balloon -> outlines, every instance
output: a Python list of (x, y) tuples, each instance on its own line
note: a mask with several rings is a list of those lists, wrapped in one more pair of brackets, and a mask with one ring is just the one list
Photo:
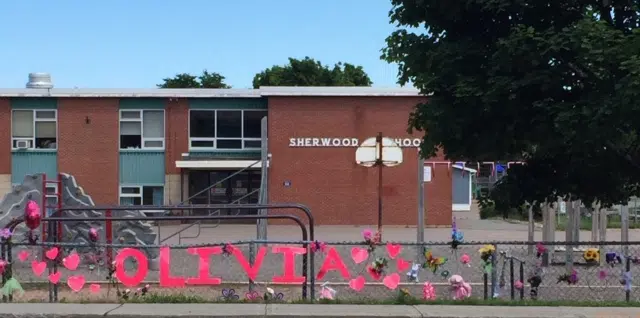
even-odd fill
[(88, 233), (89, 239), (93, 242), (97, 242), (98, 240), (98, 230), (94, 228), (90, 228)]
[(33, 230), (39, 227), (41, 222), (42, 216), (40, 212), (40, 208), (36, 202), (31, 199), (27, 204), (25, 210), (25, 223), (29, 229)]

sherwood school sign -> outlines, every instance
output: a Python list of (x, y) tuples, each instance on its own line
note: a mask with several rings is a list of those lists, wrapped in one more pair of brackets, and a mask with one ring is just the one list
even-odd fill
[[(360, 146), (360, 140), (357, 138), (335, 138), (308, 137), (304, 138), (289, 138), (289, 147), (356, 147)], [(421, 138), (394, 138), (395, 143), (402, 147), (419, 147), (421, 142)]]

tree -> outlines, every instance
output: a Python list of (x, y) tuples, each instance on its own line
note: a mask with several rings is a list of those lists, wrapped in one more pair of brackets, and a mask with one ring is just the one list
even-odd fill
[(357, 66), (347, 63), (340, 62), (336, 64), (331, 68), (327, 65), (322, 65), (320, 62), (306, 56), (304, 59), (300, 60), (293, 58), (289, 58), (289, 64), (282, 66), (275, 66), (268, 68), (254, 76), (253, 83), (253, 88), (258, 88), (261, 86), (371, 86), (372, 82), (361, 66)]
[(163, 78), (164, 83), (156, 85), (160, 88), (230, 88), (232, 87), (224, 83), (225, 77), (217, 73), (204, 70), (200, 76), (196, 76), (186, 73), (178, 74), (171, 78)]
[(432, 94), (425, 103), (416, 106), (409, 119), (409, 129), (426, 133), (420, 153), (428, 158), (441, 149), (450, 160), (491, 161), (498, 159), (517, 159), (526, 162), (521, 166), (512, 166), (507, 176), (498, 182), (490, 198), (503, 207), (520, 205), (525, 202), (555, 201), (558, 196), (581, 200), (587, 204), (597, 201), (605, 205), (627, 202), (630, 195), (636, 195), (640, 181), (640, 140), (638, 120), (640, 113), (640, 45), (638, 0), (567, 0), (563, 1), (491, 0), (441, 1), (437, 0), (392, 0), (391, 21), (401, 27), (388, 37), (382, 58), (399, 64), (399, 83), (413, 82), (424, 94)]

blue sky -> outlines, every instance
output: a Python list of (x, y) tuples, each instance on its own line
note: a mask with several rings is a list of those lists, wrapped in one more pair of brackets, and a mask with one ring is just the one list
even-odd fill
[(9, 88), (24, 87), (29, 72), (51, 72), (55, 87), (110, 88), (140, 88), (153, 87), (164, 78), (183, 72), (197, 73), (205, 69), (221, 73), (234, 88), (249, 88), (255, 73), (276, 64), (285, 64), (288, 57), (313, 57), (328, 65), (342, 60), (363, 66), (377, 87), (396, 86), (397, 68), (379, 59), (385, 37), (395, 29), (386, 17), (391, 6), (389, 0), (182, 0), (112, 0), (106, 1), (56, 0), (0, 0), (0, 87)]

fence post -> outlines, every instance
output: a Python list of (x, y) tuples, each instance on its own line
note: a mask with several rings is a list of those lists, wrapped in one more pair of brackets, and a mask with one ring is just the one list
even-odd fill
[(491, 271), (491, 298), (494, 298), (496, 294), (497, 282), (497, 261), (496, 256), (498, 252), (497, 251), (498, 246), (494, 243), (494, 252), (491, 259), (492, 266)]
[(510, 274), (510, 292), (511, 300), (513, 300), (515, 299), (514, 280), (514, 262), (512, 257), (509, 258)]
[(520, 299), (523, 300), (524, 298), (524, 282), (525, 284), (524, 275), (524, 263), (521, 261), (519, 261), (519, 271), (520, 281), (523, 285), (521, 289), (520, 290)]
[[(630, 272), (631, 268), (631, 261), (630, 257), (625, 256), (625, 262), (626, 260), (625, 269), (625, 279), (627, 278), (626, 275), (627, 277), (626, 273)], [(626, 302), (630, 302), (630, 290), (629, 290), (625, 288), (625, 298)], [(625, 286), (627, 284), (626, 280), (625, 282)]]
[[(249, 263), (250, 263), (252, 267), (255, 261), (255, 253), (256, 255), (255, 248), (255, 242), (252, 240), (249, 244)], [(249, 291), (252, 292), (254, 291), (254, 281), (250, 279), (249, 280)]]

